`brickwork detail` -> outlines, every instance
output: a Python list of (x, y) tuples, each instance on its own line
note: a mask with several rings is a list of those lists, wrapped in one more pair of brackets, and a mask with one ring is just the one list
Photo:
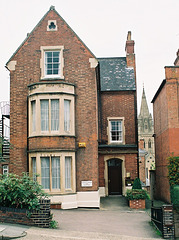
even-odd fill
[(107, 117), (124, 117), (125, 135), (125, 144), (136, 144), (136, 137), (134, 129), (135, 129), (135, 93), (131, 91), (122, 92), (121, 90), (120, 94), (117, 92), (105, 92), (101, 93), (101, 98), (102, 106), (101, 104), (102, 118), (102, 124), (101, 129), (102, 127), (102, 132), (99, 132), (100, 136), (101, 142), (107, 144), (108, 142), (107, 130), (108, 124)]
[(134, 200), (129, 200), (129, 204), (130, 208), (135, 209), (145, 209), (145, 199), (137, 199), (139, 200), (136, 199)]
[(37, 210), (29, 211), (25, 209), (20, 209), (4, 207), (0, 207), (0, 222), (11, 223), (21, 224), (25, 224), (31, 226), (35, 226), (45, 228), (49, 228), (49, 226), (51, 219), (50, 204), (50, 200), (40, 200), (40, 210)]

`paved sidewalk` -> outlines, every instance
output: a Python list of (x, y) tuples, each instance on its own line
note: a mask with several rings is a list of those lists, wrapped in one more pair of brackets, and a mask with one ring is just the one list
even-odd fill
[(42, 240), (51, 239), (49, 240), (57, 239), (66, 240), (70, 239), (81, 240), (97, 239), (106, 240), (106, 239), (113, 240), (139, 240), (160, 239), (160, 237), (156, 235), (154, 229), (150, 224), (150, 217), (147, 211), (136, 210), (132, 210), (128, 207), (125, 197), (107, 197), (101, 199), (101, 209), (80, 209), (66, 210), (51, 210), (54, 215), (54, 220), (58, 221), (59, 226), (58, 229), (43, 229), (34, 227), (30, 227), (22, 225), (4, 224), (0, 224), (0, 236), (4, 237), (1, 239), (11, 239), (15, 237), (23, 237), (22, 240), (26, 240), (35, 239)]

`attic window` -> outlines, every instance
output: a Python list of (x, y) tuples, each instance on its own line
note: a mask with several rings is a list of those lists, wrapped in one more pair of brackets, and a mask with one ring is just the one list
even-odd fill
[(48, 23), (47, 27), (47, 31), (57, 31), (57, 29), (56, 20), (49, 20)]

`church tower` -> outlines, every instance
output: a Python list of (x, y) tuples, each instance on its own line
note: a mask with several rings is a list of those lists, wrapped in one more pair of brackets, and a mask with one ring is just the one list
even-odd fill
[(143, 86), (143, 90), (141, 104), (140, 113), (138, 117), (138, 131), (139, 151), (139, 166), (140, 178), (143, 183), (147, 185), (149, 185), (149, 170), (154, 169), (155, 167), (155, 159), (154, 142), (154, 138), (153, 136), (154, 132), (153, 123), (153, 119), (148, 107), (144, 88)]

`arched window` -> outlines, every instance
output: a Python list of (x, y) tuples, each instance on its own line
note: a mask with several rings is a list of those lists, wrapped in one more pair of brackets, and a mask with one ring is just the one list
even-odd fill
[(149, 138), (148, 144), (148, 148), (151, 148), (151, 140)]

